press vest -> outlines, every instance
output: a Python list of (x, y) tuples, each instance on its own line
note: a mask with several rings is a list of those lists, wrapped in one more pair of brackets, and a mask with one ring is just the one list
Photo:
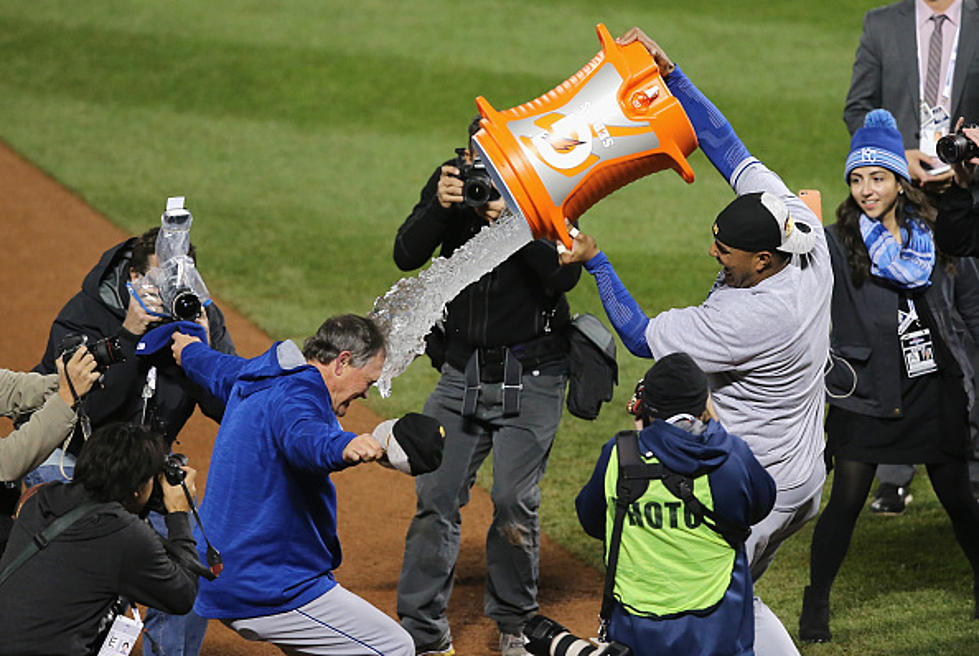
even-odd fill
[[(614, 587), (614, 597), (630, 614), (658, 617), (709, 611), (720, 602), (731, 581), (736, 552), (721, 535), (708, 527), (697, 517), (685, 510), (683, 502), (666, 488), (662, 480), (649, 480), (646, 491), (628, 510), (623, 526)], [(606, 534), (606, 564), (615, 513), (616, 489), (619, 470), (617, 445), (610, 457), (604, 480), (607, 505)], [(693, 494), (712, 512), (714, 504), (707, 476), (693, 478)], [(646, 464), (658, 463), (656, 457), (642, 457)]]

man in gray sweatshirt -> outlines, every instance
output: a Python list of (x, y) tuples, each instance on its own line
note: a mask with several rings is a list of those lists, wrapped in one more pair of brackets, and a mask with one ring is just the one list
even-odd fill
[[(714, 240), (709, 251), (722, 267), (706, 300), (699, 305), (668, 310), (650, 318), (644, 314), (617, 277), (611, 265), (590, 236), (575, 232), (573, 249), (561, 256), (563, 262), (582, 262), (595, 277), (608, 317), (631, 353), (655, 359), (676, 351), (686, 351), (708, 376), (712, 399), (720, 422), (743, 439), (777, 484), (777, 496), (773, 512), (754, 528), (746, 546), (753, 580), (757, 580), (770, 564), (779, 545), (818, 512), (825, 469), (822, 458), (824, 401), (823, 368), (829, 353), (830, 302), (833, 278), (826, 241), (819, 218), (774, 173), (750, 155), (725, 118), (646, 35), (635, 27), (618, 40), (623, 43), (639, 40), (653, 55), (672, 94), (679, 99), (695, 128), (701, 148), (739, 196), (720, 212), (712, 227)], [(798, 654), (789, 635), (769, 608), (755, 596), (756, 654)]]

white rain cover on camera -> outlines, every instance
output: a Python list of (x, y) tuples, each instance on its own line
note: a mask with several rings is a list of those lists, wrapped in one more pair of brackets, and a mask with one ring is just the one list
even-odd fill
[(192, 259), (186, 255), (172, 257), (158, 266), (150, 268), (144, 277), (147, 283), (156, 287), (163, 306), (165, 316), (173, 317), (172, 311), (174, 299), (182, 292), (191, 291), (198, 299), (202, 307), (206, 307), (210, 302), (209, 293)]
[(188, 255), (190, 246), (190, 230), (193, 220), (191, 213), (184, 208), (184, 197), (169, 197), (167, 201), (167, 207), (161, 218), (161, 227), (156, 240), (155, 250), (158, 260), (161, 264), (174, 257)]
[(202, 308), (206, 307), (211, 301), (207, 288), (192, 259), (188, 254), (190, 246), (190, 227), (192, 223), (192, 215), (184, 207), (184, 197), (172, 197), (167, 199), (167, 208), (161, 217), (161, 228), (158, 234), (155, 247), (158, 266), (152, 267), (142, 276), (130, 283), (138, 298), (148, 295), (158, 297), (162, 305), (162, 313), (149, 312), (156, 316), (179, 318), (173, 315), (174, 299), (182, 293), (189, 291), (197, 297)]

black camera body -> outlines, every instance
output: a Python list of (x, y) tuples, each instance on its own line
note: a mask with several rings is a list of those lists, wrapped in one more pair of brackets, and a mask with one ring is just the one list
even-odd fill
[[(181, 468), (189, 463), (187, 456), (181, 453), (169, 454), (163, 465), (162, 472), (168, 484), (174, 486), (182, 484), (186, 477), (186, 472)], [(154, 478), (153, 487), (150, 497), (144, 507), (142, 515), (144, 517), (151, 511), (164, 515), (168, 513), (163, 498), (163, 489), (158, 479)]]
[(103, 372), (111, 365), (125, 360), (120, 339), (116, 336), (111, 336), (89, 343), (87, 335), (69, 334), (62, 340), (60, 357), (66, 363), (83, 344), (94, 357), (98, 371)]
[(457, 149), (457, 158), (454, 164), (459, 171), (458, 178), (463, 181), (463, 203), (467, 206), (475, 208), (482, 207), (492, 200), (500, 199), (500, 193), (495, 189), (491, 178), (484, 164), (477, 154), (473, 156), (471, 162), (467, 160), (465, 149)]
[(601, 645), (596, 645), (573, 635), (564, 627), (558, 623), (542, 615), (536, 615), (527, 622), (523, 630), (527, 642), (526, 647), (527, 651), (535, 656), (632, 656), (633, 652), (630, 647), (618, 642), (612, 642)]
[[(947, 164), (956, 164), (979, 156), (979, 145), (972, 141), (961, 129), (953, 133), (943, 136), (936, 142), (936, 151), (939, 159)], [(978, 124), (970, 124), (962, 127), (979, 128)]]
[(187, 456), (181, 453), (177, 453), (168, 455), (163, 467), (163, 473), (168, 483), (172, 486), (180, 485), (186, 479), (186, 472), (181, 468), (189, 463)]

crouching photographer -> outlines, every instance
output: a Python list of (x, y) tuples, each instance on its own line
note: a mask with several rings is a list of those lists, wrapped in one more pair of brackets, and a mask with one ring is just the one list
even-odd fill
[(688, 354), (674, 353), (658, 359), (639, 384), (628, 409), (641, 424), (642, 431), (621, 431), (604, 445), (593, 475), (575, 500), (580, 523), (588, 535), (605, 540), (607, 569), (599, 637), (628, 645), (636, 656), (747, 656), (754, 653), (753, 587), (745, 548), (749, 527), (767, 516), (775, 502), (775, 483), (741, 439), (727, 432), (717, 421), (708, 400), (707, 377)]
[[(186, 491), (181, 486), (169, 484), (163, 474), (168, 449), (162, 435), (141, 425), (116, 423), (97, 428), (78, 456), (72, 483), (51, 482), (32, 489), (22, 505), (0, 564), (0, 654), (75, 655), (97, 653), (112, 621), (113, 612), (135, 602), (170, 613), (184, 614), (192, 608), (199, 583), (193, 568), (197, 555), (187, 515), (195, 489), (196, 470), (184, 466)], [(161, 489), (169, 536), (165, 541), (138, 517), (157, 483)]]

